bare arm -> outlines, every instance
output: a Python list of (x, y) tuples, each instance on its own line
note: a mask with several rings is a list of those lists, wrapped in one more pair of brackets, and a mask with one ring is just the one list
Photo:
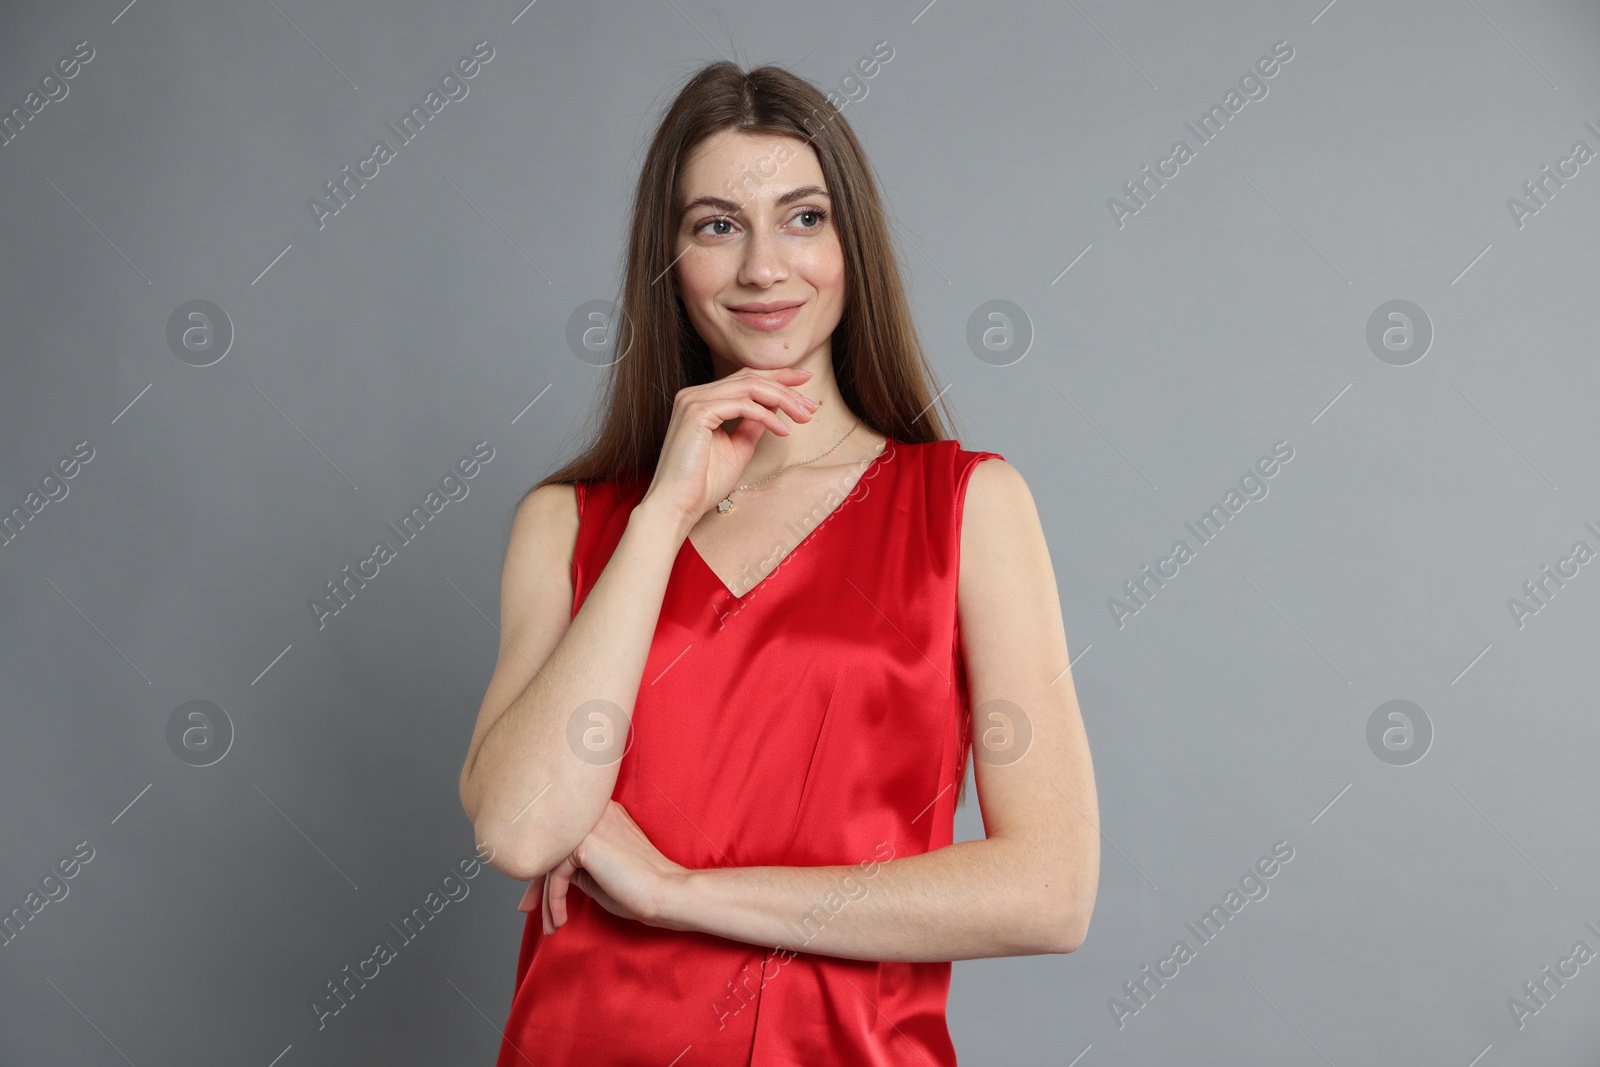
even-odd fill
[[(462, 769), (459, 796), (479, 840), (492, 848), (493, 867), (521, 881), (537, 879), (568, 857), (600, 820), (615, 788), (620, 760), (672, 566), (690, 529), (734, 484), (763, 432), (790, 433), (777, 410), (803, 421), (815, 410), (791, 383), (805, 380), (811, 372), (785, 368), (768, 371), (745, 370), (678, 392), (653, 481), (631, 513), (624, 534), (575, 616), (571, 568), (579, 519), (573, 487), (553, 484), (533, 492), (517, 511), (502, 578), (500, 649)], [(739, 426), (730, 434), (720, 428), (735, 419)]]
[[(493, 867), (521, 881), (537, 878), (570, 853), (600, 818), (613, 791), (622, 750), (671, 567), (687, 530), (643, 501), (635, 508), (618, 546), (576, 615), (569, 618), (573, 594), (571, 565), (578, 520), (573, 486), (552, 484), (535, 491), (519, 508), (506, 554), (501, 593), (501, 639), (497, 663), (483, 700), (460, 779), (461, 801), (479, 839), (493, 847)], [(620, 708), (620, 722), (581, 716), (591, 744), (583, 759), (569, 745), (569, 722), (581, 706), (597, 699)], [(615, 759), (593, 749), (594, 738), (615, 742)]]
[(653, 924), (675, 929), (697, 930), (752, 944), (853, 959), (887, 961), (944, 961), (1073, 951), (1081, 940), (1071, 922), (1046, 909), (1045, 901), (1022, 885), (1016, 874), (1034, 861), (1010, 842), (992, 839), (962, 842), (921, 854), (880, 861), (865, 856), (859, 866), (711, 868), (689, 871), (687, 887)]

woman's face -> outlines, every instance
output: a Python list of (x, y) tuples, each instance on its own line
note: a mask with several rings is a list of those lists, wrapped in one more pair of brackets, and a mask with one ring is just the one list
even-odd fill
[(681, 173), (678, 203), (685, 206), (680, 215), (673, 271), (690, 322), (711, 350), (715, 374), (719, 377), (741, 366), (766, 369), (802, 365), (815, 356), (831, 360), (830, 338), (844, 311), (844, 262), (823, 174), (815, 153), (804, 141), (786, 136), (725, 130), (706, 139), (690, 152)]

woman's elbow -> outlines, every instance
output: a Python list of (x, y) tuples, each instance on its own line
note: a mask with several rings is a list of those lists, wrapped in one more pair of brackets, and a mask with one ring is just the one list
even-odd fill
[(579, 830), (578, 824), (564, 825), (547, 812), (540, 818), (525, 809), (515, 813), (500, 810), (487, 799), (474, 822), (474, 830), (478, 839), (493, 849), (493, 862), (489, 865), (516, 880), (531, 881), (554, 869), (578, 847), (588, 830)]
[(1086, 914), (1075, 913), (1069, 916), (1051, 921), (1039, 932), (1035, 954), (1066, 954), (1074, 952), (1080, 947), (1086, 938), (1089, 922)]
[(1064, 954), (1075, 952), (1086, 940), (1094, 904), (1093, 888), (1084, 893), (1051, 893), (1040, 913), (1048, 917), (1042, 935), (1043, 953)]
[(526, 832), (497, 821), (486, 819), (474, 824), (475, 837), (487, 854), (487, 865), (517, 881), (530, 881), (547, 872), (554, 864), (545, 864), (538, 843), (530, 840)]
[(1075, 952), (1083, 943), (1087, 935), (1090, 917), (1087, 910), (1074, 911), (1067, 919), (1056, 924), (1056, 940), (1053, 952), (1063, 954)]

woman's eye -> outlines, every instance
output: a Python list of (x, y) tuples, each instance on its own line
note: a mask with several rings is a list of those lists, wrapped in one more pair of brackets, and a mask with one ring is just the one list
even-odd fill
[[(803, 230), (819, 230), (828, 217), (828, 213), (822, 209), (806, 209), (796, 214), (791, 221)], [(705, 221), (697, 226), (695, 232), (715, 236), (727, 236), (735, 225), (734, 221), (727, 217), (716, 217)], [(716, 227), (727, 227), (727, 229), (716, 229)], [(809, 219), (809, 222), (800, 221)]]

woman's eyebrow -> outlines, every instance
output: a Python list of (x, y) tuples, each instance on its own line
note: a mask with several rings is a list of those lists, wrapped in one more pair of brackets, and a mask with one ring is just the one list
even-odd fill
[[(685, 215), (699, 207), (709, 207), (727, 214), (737, 214), (744, 205), (724, 198), (707, 195), (698, 197), (688, 202), (683, 208), (680, 214)], [(799, 200), (813, 197), (830, 198), (826, 190), (816, 185), (807, 185), (792, 189), (779, 197), (775, 205), (780, 208)]]

